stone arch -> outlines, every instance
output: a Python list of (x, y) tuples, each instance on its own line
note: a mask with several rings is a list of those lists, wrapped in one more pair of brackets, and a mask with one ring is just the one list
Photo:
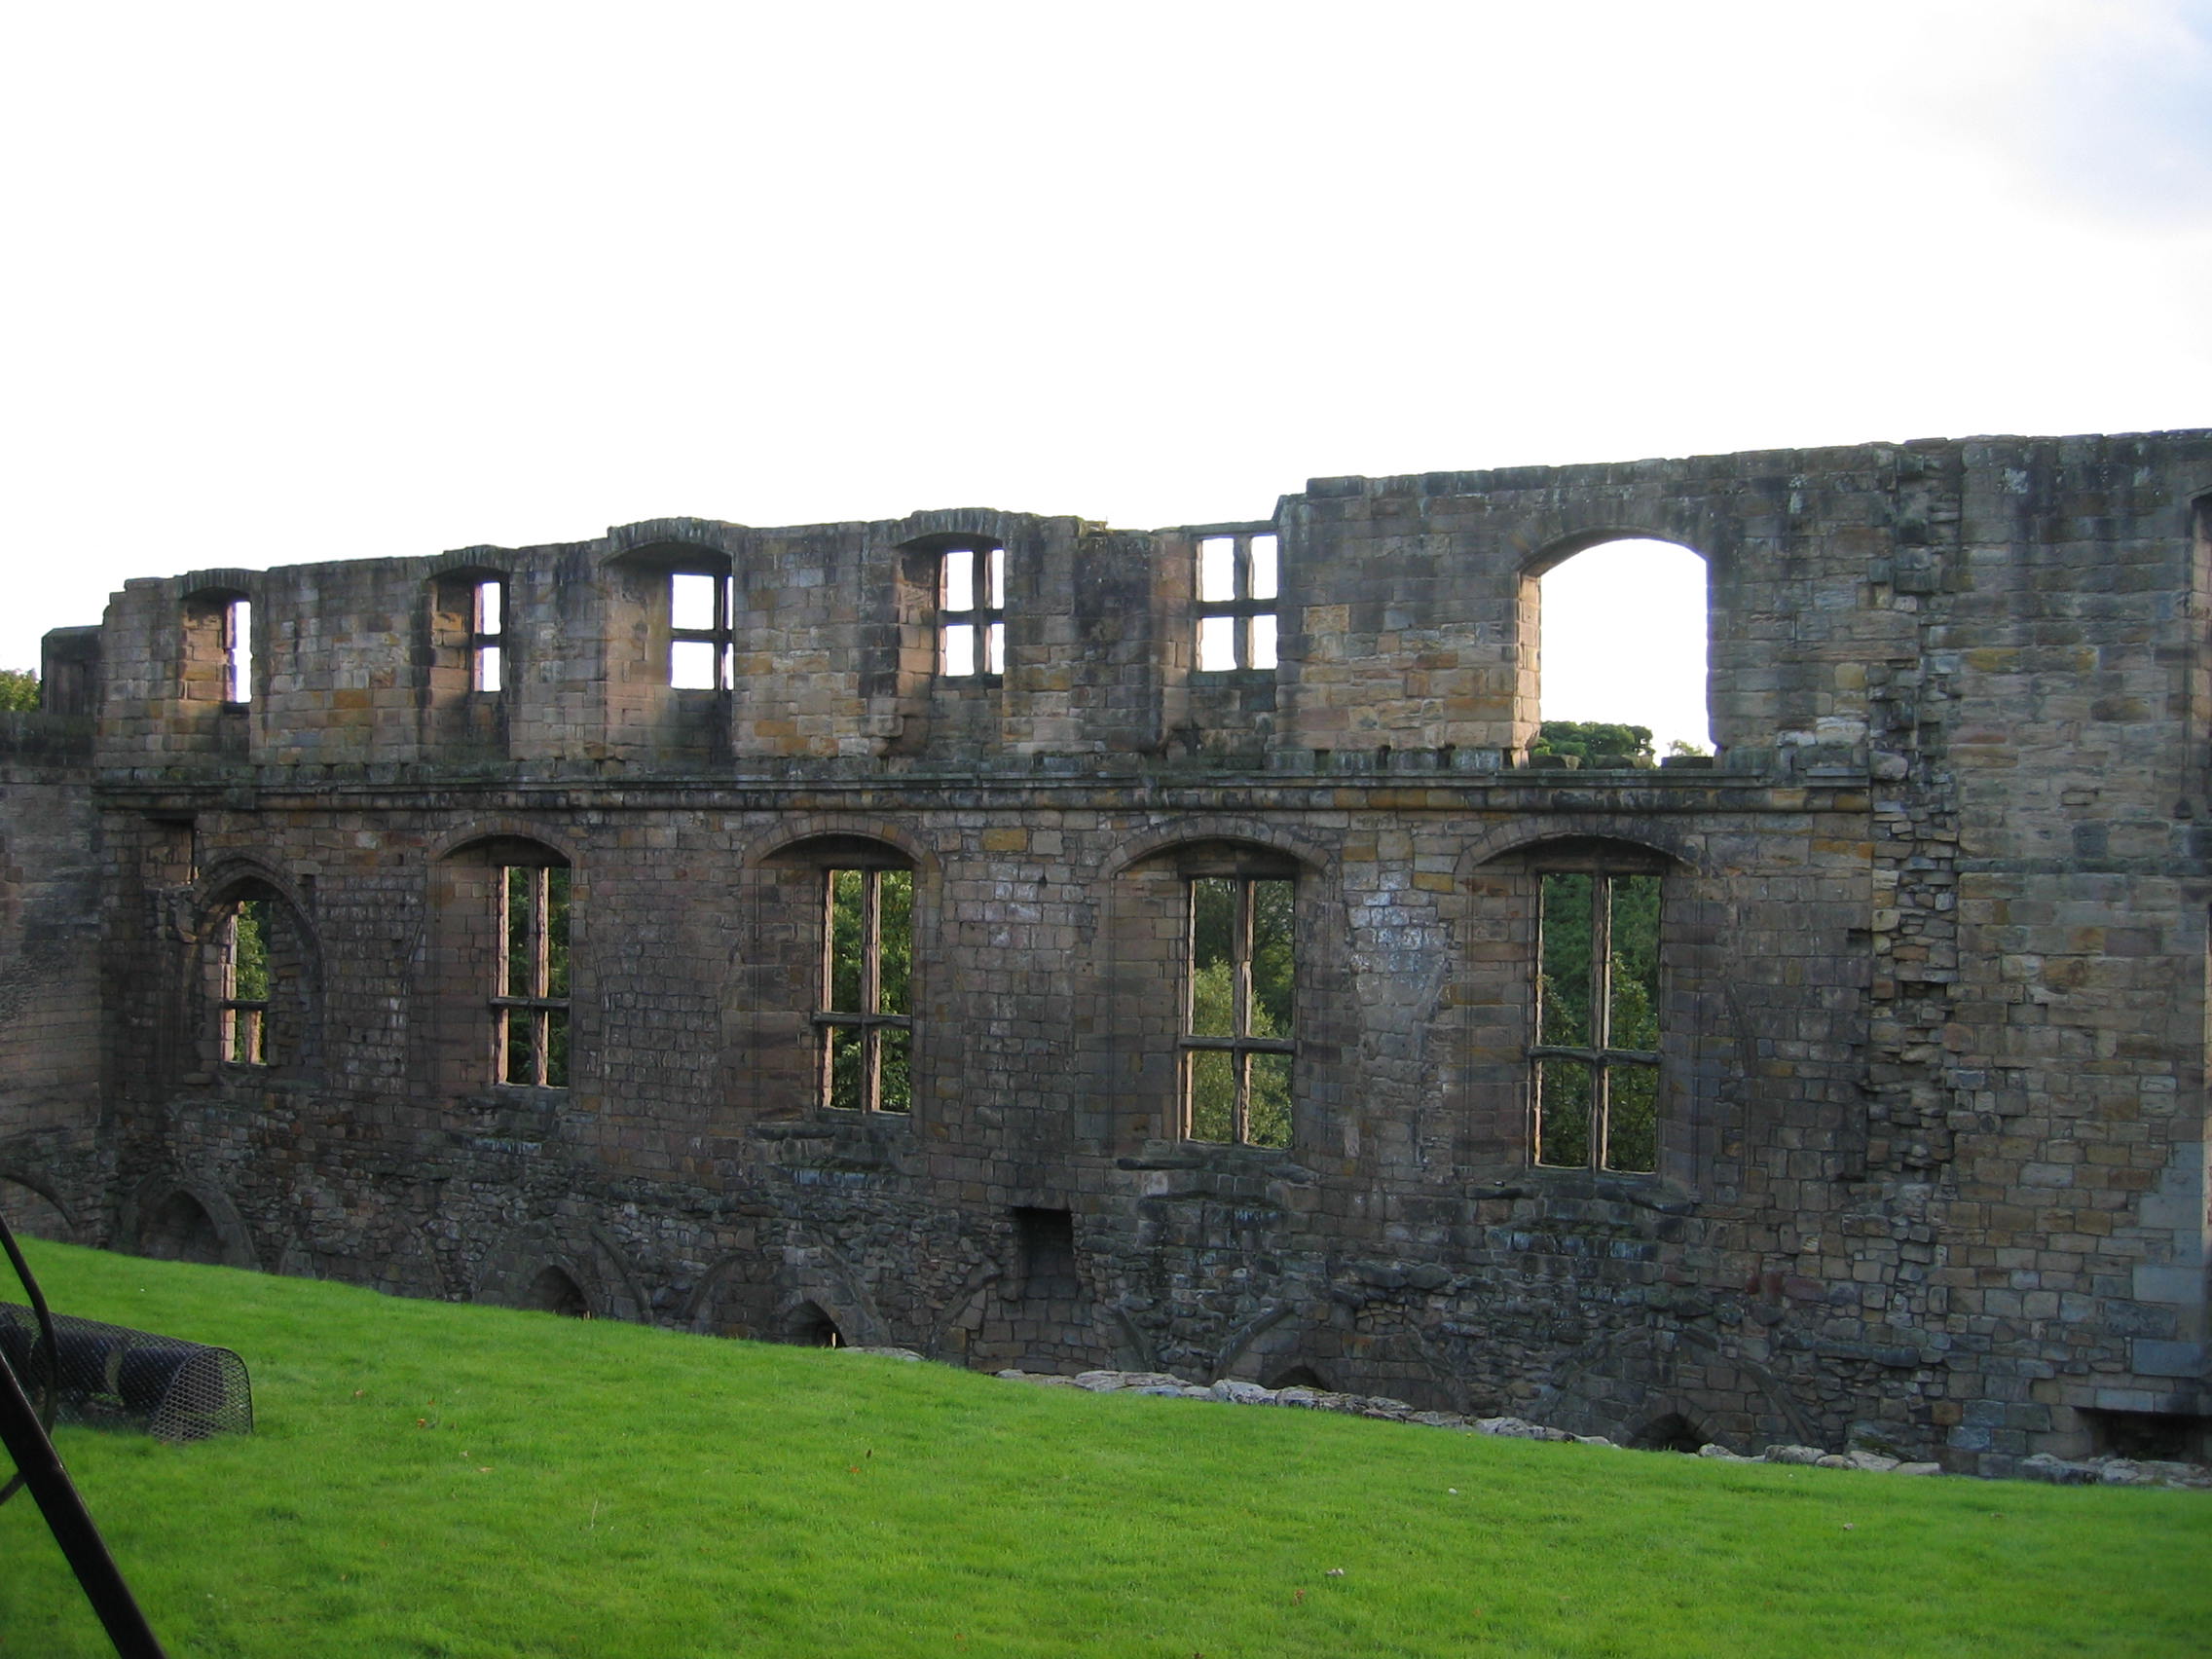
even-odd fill
[[(598, 1226), (565, 1230), (537, 1224), (515, 1231), (489, 1255), (479, 1272), (471, 1300), (503, 1307), (563, 1311), (546, 1301), (564, 1279), (572, 1286), (591, 1316), (635, 1321), (645, 1319), (648, 1304), (615, 1242)], [(560, 1279), (547, 1278), (549, 1270)]]
[(65, 1242), (80, 1242), (79, 1223), (72, 1209), (51, 1184), (20, 1168), (0, 1162), (0, 1216), (17, 1235)]
[(153, 1258), (259, 1270), (260, 1263), (243, 1219), (234, 1202), (221, 1188), (200, 1180), (159, 1174), (148, 1178), (123, 1205), (116, 1234), (128, 1252)]
[(770, 1254), (756, 1248), (726, 1254), (701, 1276), (684, 1303), (679, 1318), (691, 1330), (699, 1334), (745, 1340), (771, 1340), (779, 1299), (776, 1282), (778, 1263)]
[[(1079, 1128), (1085, 1138), (1126, 1148), (1138, 1140), (1186, 1140), (1198, 1094), (1185, 1055), (1198, 1047), (1185, 1042), (1192, 957), (1188, 921), (1193, 881), (1202, 877), (1293, 882), (1290, 1104), (1289, 1147), (1341, 1144), (1349, 1156), (1359, 1156), (1357, 1114), (1349, 1108), (1348, 1075), (1358, 1064), (1350, 927), (1334, 860), (1305, 835), (1236, 814), (1195, 814), (1153, 824), (1126, 837), (1098, 862), (1105, 874), (1093, 964), (1110, 1012), (1088, 1042), (1102, 1085)], [(1272, 1137), (1251, 1145), (1277, 1154), (1286, 1149)], [(1346, 1109), (1325, 1113), (1324, 1104), (1342, 1103)]]
[[(857, 1273), (838, 1254), (824, 1244), (787, 1245), (784, 1281), (788, 1288), (776, 1307), (773, 1323), (780, 1334), (809, 1325), (814, 1316), (804, 1310), (810, 1306), (833, 1325), (843, 1346), (890, 1346), (894, 1340), (888, 1326)], [(794, 1340), (781, 1334), (775, 1340)]]
[(1692, 1328), (1646, 1326), (1603, 1335), (1564, 1355), (1551, 1369), (1551, 1382), (1526, 1414), (1535, 1420), (1575, 1433), (1601, 1435), (1627, 1444), (1656, 1444), (1667, 1436), (1698, 1435), (1745, 1452), (1775, 1443), (1813, 1443), (1819, 1438), (1812, 1419), (1778, 1378), (1720, 1339)]
[(549, 1263), (542, 1267), (523, 1293), (523, 1306), (528, 1309), (570, 1317), (590, 1317), (592, 1312), (590, 1303), (574, 1277), (559, 1265)]
[[(1556, 702), (1546, 702), (1543, 684), (1545, 645), (1543, 580), (1579, 556), (1609, 545), (1638, 542), (1661, 543), (1698, 558), (1702, 569), (1701, 638), (1697, 641), (1702, 669), (1698, 690), (1706, 734), (1713, 728), (1712, 664), (1716, 614), (1714, 564), (1688, 524), (1667, 524), (1668, 519), (1692, 515), (1663, 511), (1654, 515), (1663, 528), (1653, 529), (1637, 515), (1612, 516), (1618, 510), (1610, 503), (1601, 503), (1601, 518), (1574, 527), (1562, 529), (1539, 541), (1518, 566), (1514, 616), (1516, 655), (1520, 675), (1513, 728), (1513, 750), (1525, 753), (1534, 740), (1541, 719), (1562, 718)], [(1637, 710), (1623, 710), (1591, 718), (1634, 719)], [(1663, 668), (1670, 653), (1660, 647), (1653, 657)], [(1549, 641), (1553, 655), (1565, 647), (1557, 635)], [(1676, 682), (1677, 692), (1686, 694), (1687, 684)]]
[(779, 1326), (776, 1340), (793, 1346), (831, 1347), (854, 1346), (831, 1314), (812, 1299), (801, 1299), (788, 1309)]
[(1600, 811), (1577, 811), (1533, 818), (1519, 817), (1489, 826), (1466, 842), (1456, 862), (1456, 879), (1463, 885), (1478, 868), (1545, 843), (1581, 840), (1622, 843), (1660, 854), (1687, 871), (1710, 874), (1707, 849), (1673, 824), (1648, 816)]
[[(515, 1062), (529, 1075), (510, 1080), (516, 1088), (568, 1088), (589, 1073), (596, 1032), (589, 987), (591, 915), (586, 877), (569, 838), (523, 818), (482, 818), (434, 839), (425, 850), (424, 926), (410, 976), (416, 1011), (408, 1023), (421, 1070), (448, 1097), (509, 1086), (504, 1055), (567, 1055), (568, 1070), (558, 1076), (549, 1058), (540, 1079), (533, 1063)], [(503, 942), (493, 942), (504, 906), (503, 869), (534, 871), (529, 891), (535, 939), (551, 926), (543, 918), (557, 915), (567, 928), (566, 988), (554, 984), (550, 956), (539, 955), (529, 985), (510, 986), (498, 1004)], [(519, 1031), (530, 1047), (511, 1051), (503, 1045)]]
[(942, 875), (935, 850), (904, 827), (858, 815), (817, 814), (783, 824), (740, 848), (735, 874), (740, 924), (726, 951), (721, 1014), (722, 1056), (729, 1098), (756, 1102), (769, 1116), (810, 1111), (824, 1104), (823, 1049), (827, 1028), (815, 1019), (822, 1008), (826, 879), (830, 869), (906, 870), (911, 876), (905, 939), (908, 969), (904, 1064), (913, 1087), (905, 1107), (886, 1116), (906, 1123), (932, 1099), (927, 1083), (940, 1048), (947, 1003), (941, 965)]
[(588, 861), (581, 854), (581, 845), (561, 826), (519, 815), (487, 815), (473, 817), (424, 844), (424, 864), (435, 866), (480, 842), (509, 839), (535, 842), (554, 853), (573, 870), (581, 870)]
[(845, 839), (879, 842), (903, 856), (918, 872), (937, 876), (942, 867), (936, 848), (916, 834), (908, 823), (872, 815), (814, 813), (784, 821), (741, 844), (734, 862), (738, 868), (750, 868), (795, 852), (810, 842)]
[(1156, 856), (1178, 847), (1215, 841), (1249, 845), (1291, 859), (1315, 878), (1330, 875), (1335, 861), (1317, 840), (1280, 824), (1231, 814), (1202, 814), (1158, 823), (1130, 836), (1104, 858), (1102, 866), (1116, 877)]

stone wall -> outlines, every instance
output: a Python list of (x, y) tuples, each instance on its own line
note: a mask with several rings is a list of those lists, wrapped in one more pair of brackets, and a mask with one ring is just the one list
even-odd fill
[[(130, 581), (97, 629), (55, 636), (89, 718), (75, 751), (21, 756), (1, 793), (7, 969), (39, 1010), (8, 1023), (0, 1172), (31, 1171), (92, 1235), (123, 1247), (750, 1336), (898, 1344), (969, 1364), (1297, 1381), (1629, 1438), (1842, 1444), (1853, 1426), (1957, 1469), (2001, 1472), (2027, 1456), (2199, 1444), (2205, 1419), (2206, 727), (2212, 689), (2202, 651), (2212, 433), (2001, 440), (1313, 483), (1263, 521), (1138, 533), (978, 509), (791, 530), (663, 519), (575, 544)], [(1679, 540), (1709, 562), (1714, 762), (1596, 772), (1530, 766), (1541, 573), (1621, 535)], [(1615, 858), (1663, 873), (1657, 1170), (1549, 1167), (1530, 1153), (1538, 894), (1545, 869)], [(1296, 1016), (1289, 1145), (1215, 1145), (1185, 1134), (1181, 1076), (1193, 877), (1238, 869), (1295, 883)], [(859, 864), (912, 871), (911, 1113), (828, 1110), (818, 1078), (825, 869)], [(571, 897), (564, 1088), (497, 1081), (498, 871), (562, 865)], [(1195, 546), (1218, 535), (1280, 537), (1277, 665), (1201, 669)], [(1004, 672), (941, 672), (936, 573), (946, 547), (1004, 550)], [(245, 895), (271, 916), (270, 1064), (227, 1056), (213, 952)], [(675, 574), (719, 583), (720, 687), (670, 684)], [(208, 617), (251, 603), (252, 697), (225, 700)], [(472, 689), (470, 594), (502, 584), (501, 690)]]

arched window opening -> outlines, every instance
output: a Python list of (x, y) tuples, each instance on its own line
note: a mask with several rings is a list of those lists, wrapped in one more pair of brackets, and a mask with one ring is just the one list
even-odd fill
[(590, 1318), (591, 1310), (588, 1300), (573, 1278), (560, 1267), (548, 1265), (539, 1272), (526, 1293), (523, 1305), (528, 1309), (574, 1318)]
[(1586, 766), (1602, 756), (1619, 755), (1630, 764), (1671, 755), (1711, 753), (1707, 701), (1708, 598), (1706, 561), (1692, 550), (1675, 543), (1637, 537), (1602, 543), (1572, 556), (1541, 574), (1538, 612), (1540, 680), (1536, 717), (1543, 726), (1600, 728), (1549, 731), (1534, 745), (1539, 751), (1577, 755)]
[(1534, 1161), (1544, 1165), (1646, 1174), (1657, 1170), (1661, 1030), (1660, 924), (1663, 857), (1620, 843), (1564, 843), (1541, 850), (1534, 861), (1539, 899), (1534, 1036), (1530, 1051), (1534, 1105)]
[(205, 1265), (220, 1265), (225, 1258), (220, 1233), (205, 1207), (189, 1193), (179, 1188), (169, 1194), (139, 1228), (139, 1253), (152, 1258)]
[(1295, 1387), (1307, 1388), (1321, 1392), (1334, 1392), (1331, 1386), (1311, 1365), (1301, 1363), (1275, 1373), (1262, 1384), (1268, 1388), (1277, 1390)]
[(837, 1347), (846, 1346), (840, 1330), (830, 1314), (813, 1301), (801, 1303), (786, 1322), (784, 1340), (791, 1345), (820, 1347)]
[(192, 1017), (199, 1034), (196, 1045), (201, 1070), (298, 1072), (313, 1065), (316, 1044), (315, 958), (300, 912), (267, 880), (251, 877), (223, 882), (204, 912), (199, 935), (196, 1002)]

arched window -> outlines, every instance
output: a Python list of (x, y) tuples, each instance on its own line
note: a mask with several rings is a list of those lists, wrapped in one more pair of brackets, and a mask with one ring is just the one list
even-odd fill
[(1553, 749), (1590, 760), (1610, 753), (1631, 760), (1682, 752), (1708, 753), (1711, 743), (1707, 699), (1707, 574), (1705, 561), (1686, 546), (1645, 538), (1624, 538), (1591, 546), (1541, 572), (1538, 719), (1543, 723), (1642, 728), (1642, 756), (1604, 731), (1554, 736)]
[(496, 835), (468, 843), (442, 860), (436, 869), (438, 935), (435, 977), (441, 994), (427, 1023), (433, 1030), (444, 1087), (462, 1090), (490, 1084), (532, 1088), (562, 1088), (570, 1087), (573, 887), (568, 859), (542, 842), (517, 835)]
[(314, 1017), (314, 960), (301, 915), (269, 880), (249, 876), (223, 884), (205, 910), (200, 933), (199, 981), (202, 1065), (229, 1071), (297, 1070), (310, 1062)]

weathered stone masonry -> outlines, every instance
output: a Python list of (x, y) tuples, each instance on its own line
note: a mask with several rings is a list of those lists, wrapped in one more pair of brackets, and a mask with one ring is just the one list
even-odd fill
[[(2206, 1406), (2207, 585), (2212, 585), (2212, 431), (2107, 438), (2002, 439), (1312, 483), (1267, 521), (1143, 533), (985, 510), (785, 530), (660, 520), (575, 544), (130, 581), (96, 627), (49, 636), (46, 709), (0, 731), (0, 1188), (14, 1216), (78, 1239), (450, 1297), (560, 1306), (729, 1334), (896, 1343), (974, 1365), (1120, 1366), (1347, 1388), (1632, 1438), (1841, 1444), (1856, 1423), (1955, 1469), (2002, 1472), (2031, 1453), (2200, 1448)], [(1527, 764), (1536, 713), (1536, 576), (1566, 556), (1619, 535), (1677, 539), (1709, 561), (1714, 764), (1570, 771)], [(1530, 1156), (1536, 898), (1543, 869), (1621, 856), (1663, 870), (1658, 1171), (1542, 1168)], [(1295, 882), (1296, 1037), (1288, 1147), (1190, 1141), (1180, 1112), (1189, 878), (1213, 869)], [(869, 863), (913, 871), (911, 1113), (833, 1112), (817, 1103), (823, 870)], [(567, 1087), (498, 1084), (491, 1035), (498, 871), (535, 861), (568, 868)], [(1205, 672), (1194, 662), (1198, 537), (1271, 535), (1280, 557), (1278, 665)], [(937, 573), (946, 549), (1003, 548), (1004, 674), (942, 673)], [(269, 1066), (225, 1053), (210, 954), (242, 897), (270, 914)], [(720, 609), (689, 634), (725, 688), (671, 687), (671, 577), (712, 577)], [(229, 696), (224, 631), (250, 601), (251, 696)], [(474, 689), (491, 640), (503, 690)]]

